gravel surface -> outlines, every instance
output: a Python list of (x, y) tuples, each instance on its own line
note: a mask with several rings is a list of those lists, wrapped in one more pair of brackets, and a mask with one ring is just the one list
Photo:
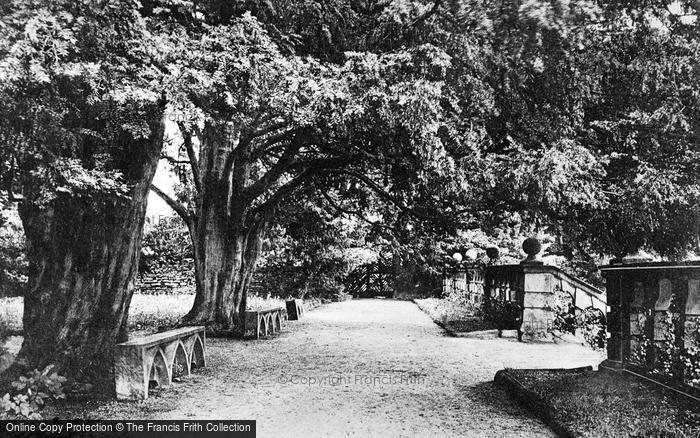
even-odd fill
[(596, 352), (571, 344), (522, 344), (513, 339), (469, 339), (449, 337), (410, 301), (376, 300), (356, 300), (330, 304), (309, 312), (303, 320), (288, 322), (280, 335), (267, 340), (249, 341), (207, 339), (208, 367), (145, 401), (136, 403), (105, 402), (62, 413), (66, 415), (95, 418), (206, 419), (257, 419), (259, 437), (551, 437), (554, 433), (508, 398), (506, 393), (492, 384), (495, 373), (502, 368), (572, 367), (598, 364), (602, 359)]

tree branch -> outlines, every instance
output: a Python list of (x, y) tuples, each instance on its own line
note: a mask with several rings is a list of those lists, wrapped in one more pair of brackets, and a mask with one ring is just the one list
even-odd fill
[(256, 146), (253, 152), (254, 156), (257, 157), (262, 156), (272, 146), (276, 146), (286, 141), (288, 141), (290, 136), (294, 133), (297, 128), (291, 128), (293, 129), (286, 130), (280, 133), (274, 135), (267, 138), (261, 143)]
[(265, 213), (274, 208), (287, 196), (294, 192), (303, 182), (305, 182), (312, 172), (305, 171), (281, 187), (267, 200), (258, 206), (255, 210)]
[(183, 136), (183, 140), (187, 153), (193, 177), (195, 187), (198, 193), (201, 193), (201, 181), (199, 171), (199, 164), (192, 143), (192, 132), (186, 129), (185, 125), (182, 123), (178, 123), (178, 126)]
[(436, 0), (431, 9), (425, 13), (416, 18), (410, 26), (414, 27), (424, 22), (429, 18), (436, 13), (438, 9), (441, 5), (443, 1), (444, 0)]
[(331, 197), (327, 192), (317, 187), (316, 187), (319, 192), (333, 208), (342, 213), (355, 216), (367, 223), (371, 225), (387, 229), (394, 231), (397, 231), (396, 228), (383, 224), (378, 221), (372, 221), (368, 219), (362, 214), (359, 211), (347, 209), (341, 206), (335, 201)]
[(399, 209), (416, 217), (427, 220), (443, 219), (445, 216), (430, 216), (419, 212), (412, 208), (407, 206), (398, 198), (389, 194), (379, 185), (368, 177), (360, 173), (341, 169), (340, 172), (353, 177), (361, 181), (366, 186), (382, 197), (388, 200), (398, 207)]
[(276, 163), (258, 180), (244, 189), (243, 197), (247, 199), (253, 200), (261, 195), (278, 182), (281, 177), (295, 162), (296, 156), (301, 148), (303, 142), (301, 138), (302, 133), (298, 132), (295, 136), (292, 142), (284, 151), (282, 155)]
[(256, 138), (261, 137), (266, 135), (284, 128), (288, 125), (287, 122), (277, 122), (279, 123), (274, 123), (269, 126), (265, 128), (260, 129), (254, 132), (247, 136), (251, 140)]
[(183, 205), (172, 198), (157, 187), (151, 183), (150, 189), (155, 193), (182, 218), (185, 223), (189, 224), (193, 219), (193, 217)]

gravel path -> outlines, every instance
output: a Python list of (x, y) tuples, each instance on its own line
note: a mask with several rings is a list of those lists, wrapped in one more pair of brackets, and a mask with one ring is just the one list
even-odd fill
[(413, 302), (386, 300), (354, 300), (331, 304), (307, 313), (303, 321), (289, 321), (280, 336), (258, 341), (207, 340), (208, 364), (202, 371), (141, 403), (111, 403), (97, 408), (89, 415), (97, 418), (204, 419), (257, 419), (259, 437), (551, 437), (553, 432), (509, 399), (505, 393), (491, 384), (495, 373), (505, 367), (573, 367), (600, 363), (601, 357), (590, 350), (570, 344), (521, 344), (512, 339), (469, 339), (448, 337)]

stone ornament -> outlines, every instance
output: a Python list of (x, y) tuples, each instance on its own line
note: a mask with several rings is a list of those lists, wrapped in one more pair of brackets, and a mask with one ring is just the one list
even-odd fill
[(542, 244), (537, 238), (532, 237), (525, 239), (522, 245), (523, 251), (527, 254), (527, 258), (520, 263), (527, 264), (543, 264), (543, 262), (539, 260), (537, 256), (542, 248)]
[(633, 288), (634, 295), (634, 300), (631, 304), (631, 307), (636, 308), (643, 308), (645, 305), (645, 297), (644, 284), (640, 281), (635, 281)]
[(685, 315), (700, 315), (700, 279), (688, 279), (688, 297), (686, 303)]
[(657, 300), (655, 304), (655, 311), (668, 311), (670, 307), (673, 293), (672, 290), (672, 282), (668, 279), (664, 278), (664, 279), (659, 280), (659, 295)]

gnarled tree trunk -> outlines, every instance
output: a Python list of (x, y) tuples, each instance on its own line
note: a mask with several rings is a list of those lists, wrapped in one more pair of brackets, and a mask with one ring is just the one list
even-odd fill
[(206, 124), (198, 166), (198, 174), (202, 181), (197, 203), (197, 212), (193, 215), (184, 214), (191, 237), (194, 251), (196, 282), (196, 295), (193, 307), (185, 318), (188, 324), (205, 324), (210, 334), (242, 334), (247, 289), (256, 266), (269, 219), (261, 215), (255, 216), (249, 215), (251, 201), (241, 193), (248, 182), (250, 170), (244, 163), (233, 163), (239, 142), (238, 133), (224, 132)]
[(197, 228), (197, 236), (207, 235), (206, 239), (192, 239), (195, 246), (195, 264), (198, 268), (196, 283), (197, 290), (193, 307), (185, 319), (189, 323), (207, 325), (208, 332), (212, 334), (242, 334), (247, 291), (261, 250), (264, 231), (259, 224), (240, 232), (233, 232), (213, 226), (201, 220)]
[[(299, 165), (295, 158), (302, 145), (310, 136), (310, 129), (293, 129), (271, 137), (275, 140), (266, 139), (256, 148), (252, 146), (253, 139), (278, 131), (279, 127), (254, 132), (249, 129), (242, 133), (239, 128), (231, 129), (231, 124), (207, 120), (202, 129), (180, 125), (191, 168), (196, 196), (186, 205), (174, 199), (155, 186), (151, 188), (186, 222), (192, 242), (195, 261), (196, 295), (193, 307), (182, 321), (187, 324), (206, 325), (209, 334), (242, 335), (247, 291), (262, 248), (262, 243), (274, 216), (277, 206), (286, 196), (290, 196), (309, 176), (308, 167)], [(261, 171), (260, 154), (278, 142), (284, 143), (284, 151), (266, 171)], [(200, 140), (199, 155), (195, 150), (192, 140), (194, 134)], [(295, 164), (295, 178), (284, 177)]]
[(116, 343), (126, 339), (126, 323), (138, 262), (149, 187), (156, 171), (163, 139), (164, 126), (162, 120), (154, 120), (151, 138), (125, 146), (123, 172), (130, 189), (127, 197), (113, 195), (92, 197), (87, 199), (61, 193), (47, 206), (35, 205), (29, 198), (20, 205), (20, 214), (26, 234), (29, 264), (29, 284), (24, 303), (24, 342), (12, 370), (40, 369), (50, 364), (69, 377), (98, 384), (105, 390), (112, 385), (113, 348)]

